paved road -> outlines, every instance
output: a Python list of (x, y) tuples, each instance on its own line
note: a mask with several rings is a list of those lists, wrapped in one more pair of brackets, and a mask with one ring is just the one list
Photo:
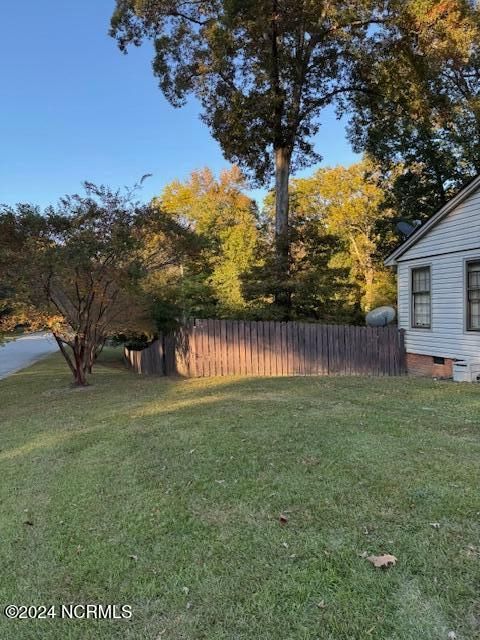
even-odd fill
[(37, 360), (56, 351), (58, 347), (53, 337), (49, 333), (43, 332), (24, 335), (9, 342), (4, 346), (0, 346), (0, 379), (28, 366)]

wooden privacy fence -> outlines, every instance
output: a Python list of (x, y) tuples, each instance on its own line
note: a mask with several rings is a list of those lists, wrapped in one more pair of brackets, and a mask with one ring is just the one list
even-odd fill
[(405, 373), (404, 331), (393, 327), (378, 328), (293, 322), (267, 322), (218, 320), (197, 320), (174, 335), (163, 336), (145, 349), (138, 351), (125, 349), (126, 359), (137, 373), (164, 375), (181, 375), (192, 377), (236, 375), (266, 376), (319, 375), (369, 375), (384, 376), (401, 375)]

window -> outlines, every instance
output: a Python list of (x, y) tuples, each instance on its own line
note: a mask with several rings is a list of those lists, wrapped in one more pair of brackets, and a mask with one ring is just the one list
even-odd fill
[(430, 267), (416, 268), (412, 270), (412, 326), (418, 328), (430, 328), (431, 324), (431, 286)]
[(480, 331), (480, 262), (469, 262), (467, 265), (467, 329), (473, 331)]

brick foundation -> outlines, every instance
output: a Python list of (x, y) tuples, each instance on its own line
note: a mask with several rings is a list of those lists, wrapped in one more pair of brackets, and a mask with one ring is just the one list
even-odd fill
[(453, 360), (448, 358), (444, 358), (444, 364), (438, 364), (434, 362), (434, 358), (433, 356), (410, 353), (406, 353), (406, 363), (408, 374), (416, 376), (420, 376), (442, 378), (451, 378), (453, 375)]

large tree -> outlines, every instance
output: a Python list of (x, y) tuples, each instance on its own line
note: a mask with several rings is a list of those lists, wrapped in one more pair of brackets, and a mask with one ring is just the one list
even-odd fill
[(363, 150), (376, 159), (383, 169), (392, 204), (406, 217), (425, 219), (448, 200), (470, 177), (480, 172), (480, 11), (477, 3), (470, 0), (405, 0), (396, 20), (387, 21), (380, 35), (372, 34), (355, 64), (358, 82), (364, 91), (349, 95), (344, 107), (354, 115), (349, 135), (359, 151)]
[(155, 48), (153, 67), (165, 96), (175, 106), (183, 105), (188, 94), (195, 93), (203, 107), (203, 118), (220, 144), (227, 159), (247, 170), (259, 183), (266, 184), (273, 173), (275, 180), (275, 233), (277, 282), (276, 301), (288, 309), (290, 297), (287, 284), (289, 273), (289, 175), (296, 168), (320, 159), (313, 147), (312, 139), (319, 129), (321, 112), (339, 96), (359, 89), (351, 71), (373, 28), (378, 31), (387, 17), (387, 1), (374, 0), (245, 0), (117, 0), (110, 31), (124, 52), (130, 44), (140, 45), (144, 39), (153, 39)]
[(218, 180), (208, 168), (196, 171), (184, 182), (176, 180), (167, 185), (159, 198), (155, 199), (154, 204), (180, 224), (187, 224), (197, 240), (198, 251), (181, 265), (181, 276), (171, 272), (177, 302), (187, 314), (214, 315), (218, 317), (238, 316), (246, 313), (246, 304), (242, 289), (242, 277), (253, 265), (259, 232), (257, 228), (257, 209), (254, 201), (245, 194), (245, 181), (237, 166), (222, 171)]
[[(395, 296), (395, 289), (391, 273), (383, 268), (382, 244), (386, 239), (386, 235), (395, 238), (393, 219), (394, 213), (386, 204), (384, 191), (379, 183), (378, 170), (368, 159), (347, 167), (339, 166), (317, 170), (311, 177), (294, 180), (292, 186), (292, 206), (298, 219), (307, 221), (339, 239), (336, 253), (332, 258), (330, 266), (343, 266), (349, 269), (351, 281), (359, 295), (357, 302), (362, 312), (369, 312), (375, 305), (390, 303)], [(389, 228), (389, 234), (384, 231)]]
[(0, 318), (0, 327), (9, 328), (20, 322), (32, 328), (50, 328), (73, 375), (76, 385), (87, 385), (87, 376), (109, 335), (147, 329), (150, 321), (146, 302), (141, 293), (141, 281), (148, 269), (161, 269), (176, 262), (180, 255), (179, 241), (185, 236), (183, 230), (153, 207), (142, 205), (132, 200), (131, 195), (112, 191), (107, 188), (86, 184), (86, 195), (65, 196), (57, 207), (51, 207), (42, 213), (37, 207), (26, 204), (15, 208), (3, 207), (0, 211), (0, 269), (4, 283), (11, 287), (9, 300), (10, 313)]

